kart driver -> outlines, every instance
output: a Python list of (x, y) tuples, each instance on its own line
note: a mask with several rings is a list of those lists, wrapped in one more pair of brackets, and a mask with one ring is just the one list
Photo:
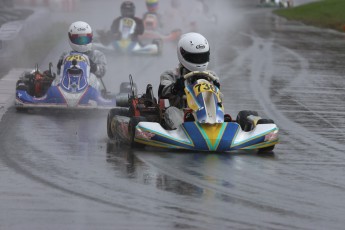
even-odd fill
[[(90, 72), (94, 74), (97, 78), (101, 78), (105, 75), (106, 71), (106, 65), (107, 63), (105, 55), (101, 51), (92, 49), (92, 43), (93, 33), (91, 28), (89, 24), (82, 21), (78, 21), (71, 24), (68, 31), (69, 41), (70, 46), (73, 50), (69, 52), (77, 52), (82, 53), (88, 56), (90, 63)], [(64, 59), (70, 53), (64, 52), (61, 56), (58, 62), (57, 67), (57, 73), (60, 74), (61, 69)]]
[[(159, 4), (159, 0), (146, 0), (146, 3), (147, 11), (143, 16), (143, 20), (145, 29), (155, 30), (155, 29), (164, 27), (163, 26), (162, 19), (162, 15), (157, 12), (158, 10)], [(155, 16), (157, 19), (158, 25), (154, 25), (154, 21), (150, 20), (152, 16)]]
[(130, 18), (134, 20), (136, 24), (135, 30), (131, 37), (132, 41), (138, 42), (138, 36), (143, 34), (144, 30), (144, 27), (142, 19), (135, 17), (135, 6), (133, 2), (129, 1), (124, 1), (121, 5), (121, 16), (116, 18), (113, 22), (110, 30), (113, 34), (115, 40), (120, 40), (122, 36), (120, 31), (119, 31), (121, 19), (126, 18)]
[[(184, 88), (184, 80), (183, 76), (188, 73), (194, 71), (206, 71), (209, 62), (210, 52), (210, 47), (208, 41), (204, 36), (198, 33), (190, 32), (181, 36), (177, 46), (177, 53), (179, 64), (175, 72), (168, 70), (161, 74), (160, 79), (160, 84), (158, 92), (159, 98), (169, 99), (170, 107), (165, 110), (165, 122), (169, 129), (175, 129), (184, 122), (184, 115), (186, 119), (193, 116), (191, 113), (185, 115), (181, 109), (186, 108), (186, 102), (182, 95), (185, 95)], [(215, 73), (211, 72), (217, 80), (213, 82), (215, 86), (220, 87), (219, 80)]]

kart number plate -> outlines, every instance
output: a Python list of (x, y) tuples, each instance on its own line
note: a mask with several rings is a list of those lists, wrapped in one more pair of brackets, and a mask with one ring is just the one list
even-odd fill
[(211, 92), (217, 94), (218, 94), (214, 86), (214, 85), (207, 83), (199, 83), (201, 84), (196, 84), (193, 88), (195, 94), (197, 97), (200, 93), (207, 92)]
[(86, 58), (84, 56), (80, 55), (71, 55), (67, 57), (66, 56), (66, 61), (71, 61), (75, 60), (79, 62), (84, 61), (86, 61)]
[(132, 27), (133, 23), (134, 25), (134, 20), (129, 18), (124, 18), (123, 21), (123, 25), (127, 27)]

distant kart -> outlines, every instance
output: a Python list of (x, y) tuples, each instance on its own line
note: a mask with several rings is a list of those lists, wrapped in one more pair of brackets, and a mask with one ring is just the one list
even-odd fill
[(281, 0), (277, 1), (273, 0), (259, 0), (258, 7), (267, 7), (284, 8), (288, 8), (293, 6), (293, 0)]
[(162, 41), (159, 39), (154, 39), (151, 44), (143, 45), (137, 41), (132, 41), (131, 37), (134, 33), (136, 25), (135, 21), (130, 18), (123, 18), (120, 23), (120, 27), (119, 31), (121, 31), (120, 38), (115, 38), (113, 34), (109, 31), (97, 30), (98, 38), (94, 39), (96, 40), (93, 44), (96, 48), (109, 51), (114, 51), (118, 53), (127, 54), (136, 54), (143, 55), (141, 54), (152, 55), (160, 55), (162, 51)]
[(126, 143), (134, 147), (138, 147), (151, 146), (170, 149), (178, 149), (213, 152), (224, 152), (242, 149), (255, 149), (261, 152), (269, 152), (273, 150), (275, 146), (279, 141), (278, 133), (279, 129), (271, 119), (263, 119), (254, 111), (240, 111), (237, 116), (236, 120), (232, 120), (230, 116), (225, 114), (220, 90), (212, 84), (214, 76), (206, 72), (193, 72), (184, 76), (185, 80), (185, 86), (186, 98), (188, 106), (185, 110), (184, 121), (177, 129), (173, 130), (168, 129), (164, 121), (165, 111), (166, 109), (162, 98), (157, 101), (153, 94), (151, 84), (147, 85), (146, 93), (139, 97), (135, 92), (135, 86), (131, 78), (129, 83), (131, 87), (131, 92), (117, 98), (117, 103), (118, 107), (113, 108), (109, 111), (107, 121), (107, 127), (108, 137), (121, 143)]
[(115, 97), (112, 97), (106, 90), (103, 84), (102, 88), (100, 83), (101, 79), (97, 79), (94, 75), (90, 73), (90, 63), (88, 57), (82, 53), (72, 52), (64, 59), (62, 73), (60, 77), (58, 77), (51, 71), (52, 64), (49, 65), (49, 70), (43, 72), (39, 71), (38, 66), (31, 72), (27, 72), (16, 82), (16, 89), (15, 106), (17, 110), (24, 111), (30, 108), (48, 108), (71, 109), (108, 109), (116, 105)]
[(177, 29), (173, 30), (168, 34), (163, 34), (160, 30), (159, 26), (157, 25), (159, 24), (158, 20), (157, 15), (149, 13), (150, 14), (146, 14), (143, 20), (144, 27), (145, 29), (143, 34), (139, 36), (140, 41), (145, 44), (149, 43), (151, 41), (156, 40), (160, 40), (164, 42), (177, 42), (180, 37), (182, 33), (181, 29)]
[(161, 32), (154, 30), (145, 30), (144, 34), (139, 36), (140, 41), (144, 43), (144, 44), (151, 41), (155, 41), (170, 42), (177, 42), (180, 37), (182, 33), (183, 32), (179, 29), (177, 29), (172, 31), (168, 34), (162, 34)]

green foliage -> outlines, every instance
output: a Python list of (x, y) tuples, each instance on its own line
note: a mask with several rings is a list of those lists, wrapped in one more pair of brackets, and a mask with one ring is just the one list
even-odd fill
[(345, 0), (323, 0), (311, 3), (292, 8), (275, 10), (274, 12), (278, 15), (286, 18), (290, 20), (296, 20), (304, 22), (304, 23), (320, 27), (329, 28), (341, 31), (343, 31), (343, 27), (345, 26)]

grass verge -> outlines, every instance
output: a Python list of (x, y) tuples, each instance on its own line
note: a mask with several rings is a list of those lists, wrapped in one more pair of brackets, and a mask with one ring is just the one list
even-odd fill
[(345, 15), (344, 11), (345, 7), (345, 0), (322, 0), (320, 1), (311, 3), (292, 8), (282, 9), (275, 10), (274, 13), (278, 15), (286, 18), (290, 20), (302, 21), (303, 23), (323, 28), (328, 28), (344, 32), (345, 26)]

